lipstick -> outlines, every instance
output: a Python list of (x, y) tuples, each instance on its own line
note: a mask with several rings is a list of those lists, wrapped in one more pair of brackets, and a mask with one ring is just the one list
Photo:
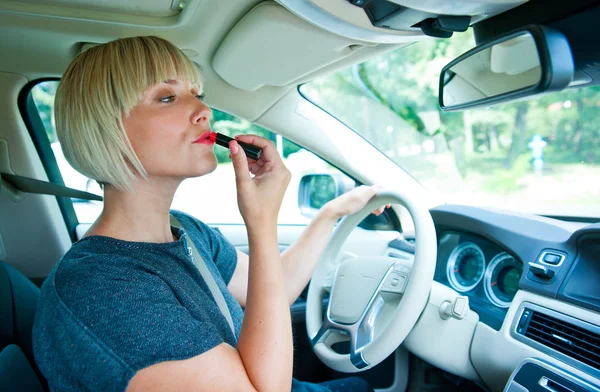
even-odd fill
[[(256, 161), (261, 157), (262, 149), (254, 145), (246, 143), (240, 141), (236, 141), (239, 145), (244, 151), (247, 157)], [(216, 132), (212, 132), (210, 135), (210, 140), (220, 146), (227, 148), (229, 148), (229, 142), (235, 139), (229, 137), (223, 134)]]

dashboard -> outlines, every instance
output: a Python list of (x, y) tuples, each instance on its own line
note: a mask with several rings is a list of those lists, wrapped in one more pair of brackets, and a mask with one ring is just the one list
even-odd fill
[(444, 231), (438, 241), (438, 257), (434, 279), (452, 288), (463, 295), (469, 297), (470, 307), (479, 314), (482, 321), (497, 330), (501, 327), (506, 311), (519, 288), (519, 281), (524, 269), (522, 261), (515, 257), (499, 246), (484, 238), (472, 234), (455, 231)]
[[(600, 258), (600, 224), (589, 224), (563, 221), (539, 216), (515, 213), (487, 208), (453, 205), (443, 205), (430, 210), (435, 226), (438, 242), (438, 252), (434, 280), (468, 297), (470, 308), (479, 314), (480, 321), (497, 331), (501, 328), (509, 308), (517, 291), (523, 290), (576, 305), (596, 312), (600, 310)], [(414, 253), (414, 243), (399, 239), (391, 242), (389, 246), (405, 252)]]
[[(573, 374), (589, 384), (600, 386), (600, 223), (570, 222), (544, 217), (485, 208), (454, 205), (443, 205), (430, 210), (437, 236), (437, 260), (429, 302), (404, 344), (411, 352), (432, 364), (453, 374), (475, 380), (480, 379), (494, 392), (501, 392), (512, 372), (517, 380), (519, 364), (527, 364), (528, 357), (540, 359), (566, 374)], [(406, 258), (415, 254), (418, 238), (403, 235), (388, 243), (387, 256)], [(471, 311), (465, 318), (449, 319), (439, 316), (444, 302), (456, 300), (457, 293), (468, 298)], [(543, 374), (535, 382), (545, 378), (559, 385), (570, 385), (553, 371), (547, 369), (536, 373), (528, 369), (527, 374)], [(555, 388), (547, 390), (574, 390)]]

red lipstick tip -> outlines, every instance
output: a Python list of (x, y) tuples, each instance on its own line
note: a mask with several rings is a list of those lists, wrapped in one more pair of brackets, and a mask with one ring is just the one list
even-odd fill
[(215, 132), (211, 132), (209, 136), (209, 140), (212, 142), (216, 142), (217, 137), (217, 133)]

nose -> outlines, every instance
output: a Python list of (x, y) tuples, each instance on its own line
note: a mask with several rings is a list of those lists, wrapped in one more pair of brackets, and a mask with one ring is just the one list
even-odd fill
[(191, 123), (196, 124), (208, 123), (212, 116), (212, 110), (207, 105), (195, 98), (197, 102), (193, 114), (192, 112)]

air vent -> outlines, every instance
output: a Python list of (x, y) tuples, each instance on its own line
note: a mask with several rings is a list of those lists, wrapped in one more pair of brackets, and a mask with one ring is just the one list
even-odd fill
[(542, 313), (525, 308), (522, 315), (517, 328), (518, 333), (545, 346), (557, 351), (587, 365), (592, 367), (597, 370), (600, 370), (600, 334), (588, 330), (572, 323), (555, 318)]

